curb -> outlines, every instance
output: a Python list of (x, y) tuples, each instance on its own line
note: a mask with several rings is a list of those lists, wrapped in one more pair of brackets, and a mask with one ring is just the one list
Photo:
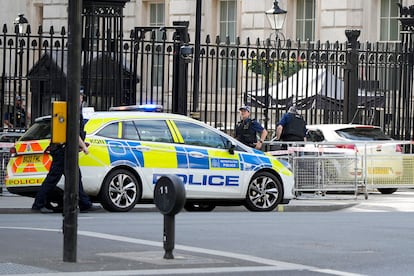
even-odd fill
[[(342, 200), (326, 199), (308, 199), (304, 200), (298, 199), (290, 200), (290, 203), (286, 205), (279, 205), (274, 212), (324, 212), (335, 211), (353, 207), (354, 206), (360, 204), (357, 202), (351, 202)], [(33, 199), (31, 198), (19, 196), (7, 193), (2, 193), (0, 196), (0, 214), (28, 214), (33, 213), (31, 210), (31, 206)], [(155, 205), (151, 204), (138, 204), (130, 212), (159, 212)], [(234, 211), (249, 212), (244, 206), (217, 206), (214, 210), (214, 212), (230, 212)], [(108, 212), (103, 209), (101, 210), (94, 211), (90, 213), (99, 213)], [(183, 212), (187, 212), (184, 209)]]
[[(355, 203), (350, 203), (346, 204), (336, 204), (328, 205), (324, 204), (320, 205), (316, 204), (304, 205), (281, 205), (276, 208), (274, 212), (280, 212), (278, 213), (289, 212), (327, 212), (340, 210), (350, 208), (359, 204)], [(31, 208), (25, 207), (10, 207), (0, 208), (0, 214), (32, 214)], [(225, 212), (238, 211), (247, 212), (249, 211), (242, 206), (238, 207), (224, 206), (222, 207), (220, 206), (212, 212)], [(138, 207), (133, 208), (130, 212), (138, 213), (141, 212), (159, 212), (156, 207)], [(108, 212), (103, 209), (87, 213), (83, 213), (81, 214), (99, 213), (103, 213)], [(191, 213), (198, 213), (196, 212), (188, 212)], [(188, 211), (183, 210), (184, 213)]]

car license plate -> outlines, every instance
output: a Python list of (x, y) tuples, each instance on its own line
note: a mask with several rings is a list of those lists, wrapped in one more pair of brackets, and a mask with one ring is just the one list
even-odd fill
[(368, 173), (371, 174), (389, 174), (390, 170), (391, 172), (390, 168), (386, 167), (375, 167), (373, 168), (368, 168)]
[(23, 163), (27, 164), (28, 163), (40, 163), (42, 159), (42, 155), (30, 155), (26, 156), (23, 156)]

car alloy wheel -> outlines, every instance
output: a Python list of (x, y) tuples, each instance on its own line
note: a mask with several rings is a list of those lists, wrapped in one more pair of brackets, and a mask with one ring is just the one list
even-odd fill
[(104, 208), (109, 211), (122, 212), (126, 212), (132, 209), (135, 205), (141, 196), (141, 188), (139, 183), (137, 179), (134, 174), (127, 170), (123, 169), (119, 169), (111, 172), (107, 176), (102, 187), (101, 194), (101, 202)]
[(257, 172), (253, 177), (250, 182), (247, 192), (245, 205), (249, 210), (254, 211), (269, 211), (274, 210), (281, 201), (283, 197), (283, 193), (282, 186), (280, 182), (277, 177), (272, 174), (268, 172)]

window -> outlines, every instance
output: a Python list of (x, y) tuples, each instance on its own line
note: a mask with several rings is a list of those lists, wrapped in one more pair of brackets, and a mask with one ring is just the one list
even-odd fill
[[(165, 3), (151, 3), (150, 6), (150, 26), (156, 27), (160, 27), (165, 25), (165, 16), (164, 18), (165, 10)], [(162, 86), (163, 82), (163, 54), (156, 54), (152, 57), (154, 57), (152, 69), (153, 75), (152, 73), (153, 82), (155, 86)], [(155, 41), (161, 41), (162, 37), (162, 32), (156, 30), (156, 35)]]
[(236, 1), (234, 0), (223, 0), (221, 1), (220, 2), (220, 38), (224, 38), (228, 36), (230, 38), (230, 42), (235, 42), (236, 36), (236, 26), (237, 20), (236, 22), (237, 8)]
[(202, 126), (193, 123), (178, 121), (174, 121), (183, 138), (185, 144), (190, 145), (202, 146), (215, 148), (224, 149), (225, 147), (225, 141), (224, 137), (213, 131)]
[(122, 138), (130, 140), (139, 140), (139, 136), (136, 128), (134, 123), (131, 121), (127, 121), (123, 122), (123, 129), (122, 127), (123, 133)]
[(308, 130), (306, 137), (307, 137), (307, 141), (312, 142), (320, 142), (324, 141), (325, 138), (324, 137), (322, 131), (318, 130)]
[[(222, 41), (229, 37), (230, 43), (234, 43), (236, 39), (237, 23), (237, 5), (235, 0), (220, 0), (220, 20), (219, 25), (220, 31), (220, 37)], [(234, 88), (236, 85), (237, 74), (236, 73), (236, 61), (231, 59), (222, 59), (221, 68), (221, 76), (220, 81), (222, 89), (226, 87)]]
[(161, 142), (172, 143), (173, 141), (172, 136), (168, 127), (164, 120), (137, 120), (133, 122), (138, 130), (139, 140), (144, 141)]
[(302, 41), (309, 40), (313, 41), (315, 38), (315, 0), (297, 0), (296, 21), (296, 37)]
[(25, 132), (21, 138), (21, 141), (39, 140), (44, 139), (50, 139), (51, 137), (51, 119), (45, 119), (43, 120), (36, 120), (34, 124)]
[(385, 135), (381, 129), (377, 128), (366, 128), (361, 127), (357, 128), (349, 128), (337, 130), (336, 132), (339, 136), (352, 140), (365, 141), (386, 140), (390, 140), (392, 139)]
[[(156, 26), (160, 27), (164, 25), (165, 20), (164, 16), (165, 12), (165, 4), (163, 3), (153, 3), (151, 4), (150, 5), (150, 26)], [(156, 38), (159, 38), (161, 34), (161, 32), (159, 32), (157, 33), (158, 37)]]
[(101, 136), (111, 138), (118, 138), (118, 122), (114, 122), (106, 126), (96, 134), (99, 136)]
[(395, 3), (401, 3), (401, 1), (395, 0), (381, 0), (380, 23), (380, 41), (399, 41), (399, 23), (398, 19), (399, 15), (399, 11), (398, 7)]

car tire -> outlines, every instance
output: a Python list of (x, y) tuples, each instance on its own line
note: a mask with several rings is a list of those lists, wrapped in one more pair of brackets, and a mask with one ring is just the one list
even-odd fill
[(201, 203), (187, 202), (189, 203), (185, 203), (184, 208), (186, 211), (191, 212), (209, 212), (215, 209), (216, 206), (214, 204), (206, 203)]
[(283, 189), (282, 185), (279, 180), (276, 176), (268, 172), (257, 172), (252, 178), (250, 182), (248, 187), (245, 201), (245, 205), (248, 210), (253, 211), (271, 211), (275, 209), (282, 200), (283, 196)]
[(382, 194), (392, 194), (398, 190), (397, 188), (377, 188), (378, 191)]
[(118, 169), (109, 173), (106, 177), (102, 186), (100, 194), (101, 203), (104, 208), (109, 211), (114, 212), (126, 212), (131, 210), (136, 204), (141, 197), (142, 191), (141, 186), (134, 174), (129, 171), (125, 169)]

